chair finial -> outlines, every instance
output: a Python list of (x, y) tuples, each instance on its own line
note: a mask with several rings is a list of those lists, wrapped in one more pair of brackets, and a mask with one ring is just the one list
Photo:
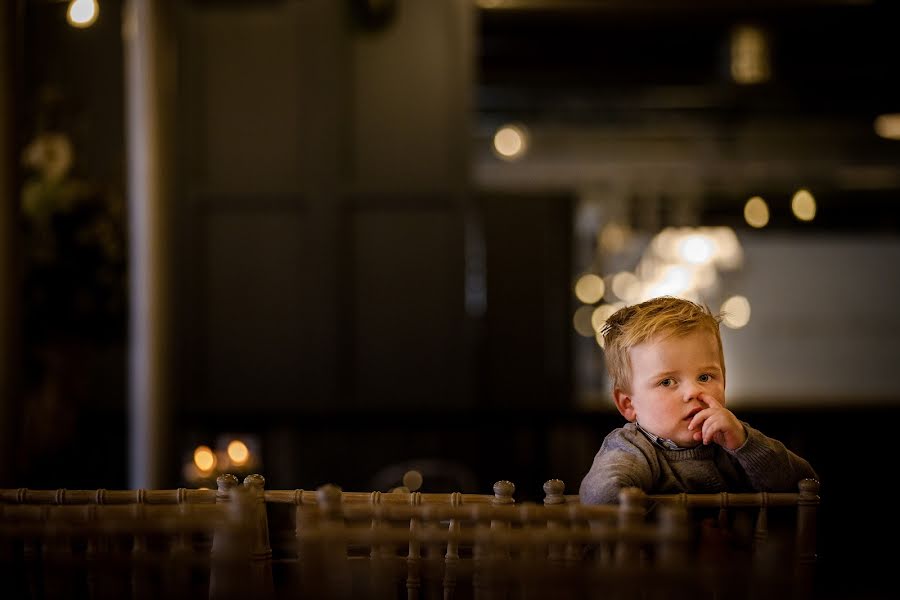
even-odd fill
[(559, 479), (550, 479), (543, 484), (543, 490), (545, 494), (544, 503), (546, 505), (565, 504), (565, 499), (564, 495), (565, 489), (565, 483)]
[(513, 494), (515, 493), (515, 485), (511, 482), (507, 480), (501, 480), (494, 483), (493, 487), (494, 497), (492, 500), (492, 504), (499, 505), (514, 504)]

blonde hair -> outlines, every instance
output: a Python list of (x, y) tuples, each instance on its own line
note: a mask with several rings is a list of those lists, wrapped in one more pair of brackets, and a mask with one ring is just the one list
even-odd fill
[(629, 349), (648, 340), (661, 337), (682, 336), (695, 331), (708, 331), (714, 335), (718, 346), (719, 356), (724, 378), (725, 364), (719, 328), (721, 317), (712, 314), (709, 308), (684, 299), (667, 296), (662, 296), (635, 305), (622, 308), (608, 318), (602, 330), (607, 368), (615, 389), (630, 390), (631, 382), (631, 365), (629, 355)]

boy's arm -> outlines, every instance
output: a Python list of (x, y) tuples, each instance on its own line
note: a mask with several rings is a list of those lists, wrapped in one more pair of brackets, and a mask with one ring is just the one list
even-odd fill
[(636, 449), (632, 451), (621, 449), (605, 450), (601, 448), (594, 460), (591, 469), (581, 482), (579, 493), (581, 504), (613, 504), (618, 503), (618, 495), (620, 490), (626, 487), (637, 487), (646, 491), (652, 487), (652, 473), (646, 457)]
[(744, 470), (756, 491), (779, 492), (796, 491), (799, 481), (805, 478), (819, 479), (817, 474), (806, 460), (789, 450), (779, 441), (766, 436), (746, 423), (743, 423), (747, 436), (745, 443), (734, 451), (725, 450), (735, 458)]

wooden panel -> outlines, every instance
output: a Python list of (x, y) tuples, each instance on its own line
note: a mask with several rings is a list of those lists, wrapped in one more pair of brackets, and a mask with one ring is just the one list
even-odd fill
[(353, 371), (356, 375), (355, 397), (357, 405), (368, 406), (377, 401), (384, 407), (403, 406), (426, 408), (438, 406), (451, 407), (464, 405), (469, 399), (460, 397), (462, 325), (463, 313), (461, 221), (456, 214), (440, 211), (414, 211), (388, 212), (362, 211), (350, 216), (350, 233), (353, 244), (352, 297), (344, 300), (352, 304), (349, 316), (353, 321)]
[(182, 80), (188, 115), (183, 124), (190, 129), (193, 154), (187, 157), (192, 177), (210, 190), (273, 192), (296, 191), (301, 145), (304, 139), (302, 81), (297, 67), (300, 53), (296, 9), (291, 2), (276, 7), (270, 4), (255, 8), (244, 6), (238, 11), (232, 7), (196, 8), (186, 21), (183, 39), (184, 74)]
[(464, 182), (468, 167), (466, 152), (469, 132), (467, 111), (470, 88), (470, 5), (453, 1), (434, 2), (405, 2), (396, 10), (396, 17), (385, 30), (372, 34), (355, 36), (352, 48), (353, 73), (352, 116), (354, 126), (352, 171), (349, 175), (364, 192), (398, 190), (437, 191)]
[(321, 356), (311, 333), (319, 284), (311, 274), (315, 272), (308, 224), (302, 213), (277, 211), (255, 213), (222, 211), (207, 215), (201, 227), (205, 237), (206, 276), (205, 297), (200, 310), (205, 322), (206, 390), (201, 402), (223, 409), (251, 406), (279, 407), (299, 405), (310, 400), (310, 392), (320, 380), (323, 360), (330, 360), (330, 355)]

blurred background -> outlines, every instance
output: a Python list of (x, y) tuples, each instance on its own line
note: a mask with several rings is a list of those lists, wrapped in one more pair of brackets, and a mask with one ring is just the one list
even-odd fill
[(12, 0), (3, 4), (0, 55), (0, 363), (2, 486), (93, 488), (211, 486), (219, 472), (263, 473), (270, 488), (312, 488), (330, 481), (347, 489), (488, 492), (496, 479), (513, 480), (519, 500), (541, 500), (543, 481), (560, 477), (573, 494), (606, 433), (623, 423), (610, 398), (597, 330), (616, 307), (661, 294), (688, 296), (722, 312), (729, 405), (740, 417), (810, 460), (822, 478), (821, 560), (867, 575), (837, 580), (854, 594), (875, 594), (879, 556), (868, 550), (897, 518), (880, 519), (881, 534), (857, 527), (858, 499), (886, 485), (900, 398), (895, 380), (900, 336), (900, 49), (897, 2), (857, 0), (704, 1), (698, 0)]

